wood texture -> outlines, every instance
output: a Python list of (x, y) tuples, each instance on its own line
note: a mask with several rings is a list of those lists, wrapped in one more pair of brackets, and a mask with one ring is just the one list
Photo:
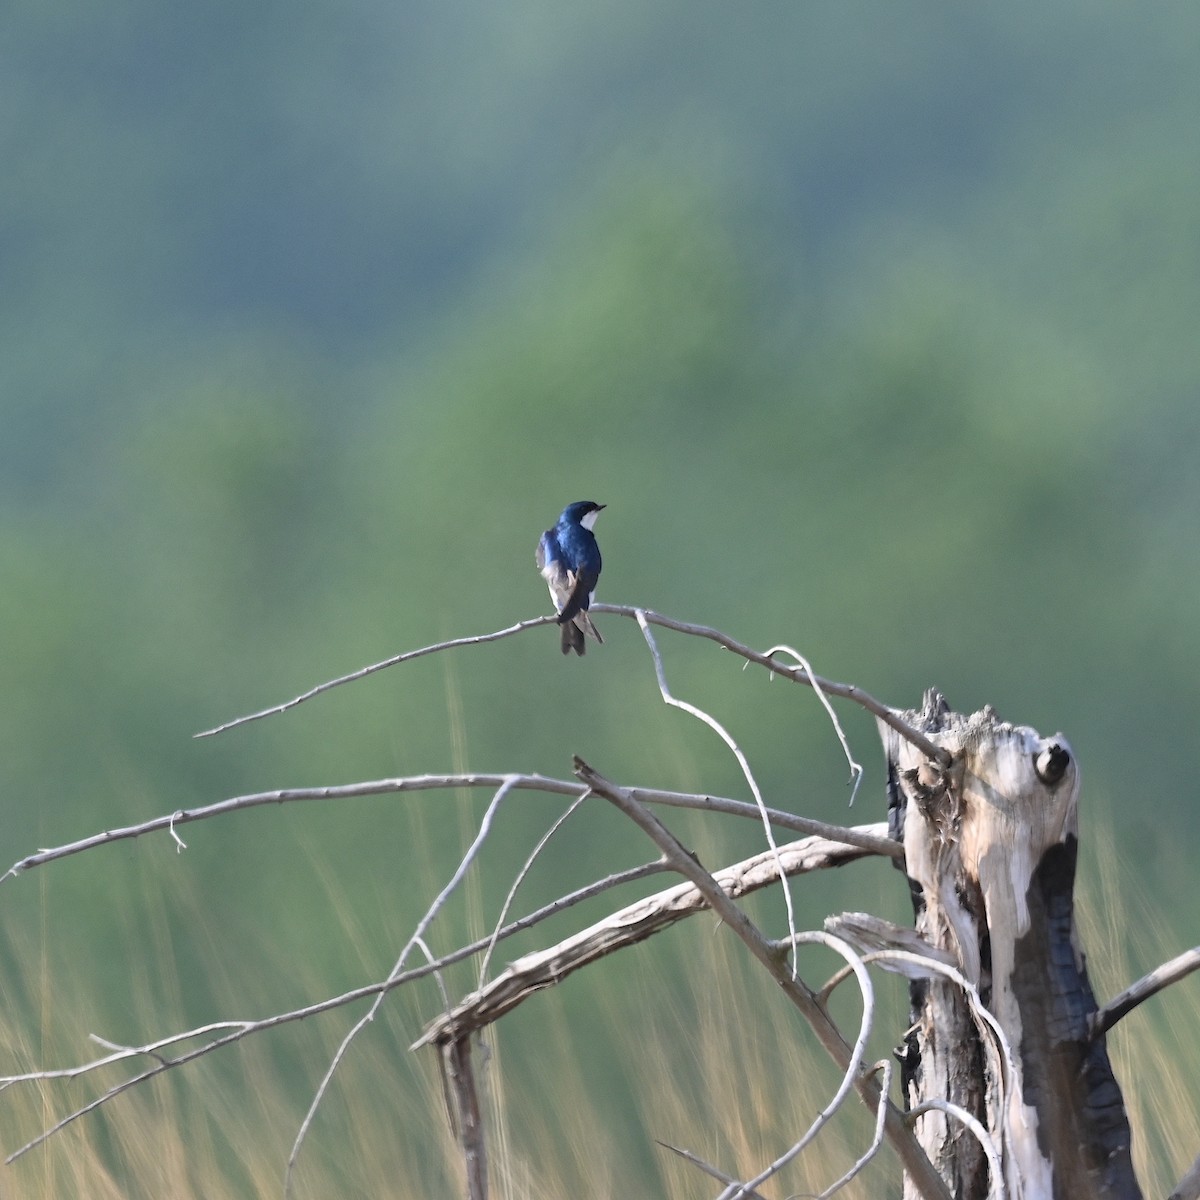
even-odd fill
[[(952, 958), (998, 1021), (1011, 1052), (1009, 1060), (971, 1014), (960, 987), (938, 977), (912, 982), (913, 1026), (905, 1044), (902, 1077), (909, 1108), (938, 1096), (963, 1107), (981, 1121), (1000, 1150), (1009, 1198), (1141, 1200), (1130, 1158), (1130, 1129), (1103, 1042), (1089, 1039), (1089, 1022), (1097, 1010), (1072, 917), (1080, 778), (1070, 747), (1061, 735), (1043, 739), (1033, 729), (1003, 723), (990, 707), (968, 717), (950, 712), (940, 693), (929, 692), (921, 710), (903, 715), (951, 754), (949, 767), (931, 761), (887, 727), (881, 727), (888, 760), (890, 828), (903, 841), (919, 935)], [(982, 1200), (997, 1193), (984, 1156), (973, 1138), (941, 1112), (919, 1117), (918, 1130), (926, 1151), (960, 1200)]]

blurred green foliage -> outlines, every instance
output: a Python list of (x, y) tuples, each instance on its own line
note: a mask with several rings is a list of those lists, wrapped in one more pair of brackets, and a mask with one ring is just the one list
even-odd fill
[[(1110, 821), (1184, 945), (1195, 940), (1188, 825), (1196, 712), (1200, 384), (1196, 12), (1059, 3), (971, 9), (715, 5), (330, 6), (87, 4), (11, 4), (0, 22), (0, 265), (0, 499), (0, 827), (9, 856), (250, 790), (462, 769), (568, 772), (572, 752), (627, 782), (745, 795), (737, 765), (707, 730), (663, 705), (637, 628), (607, 617), (604, 648), (562, 662), (551, 630), (416, 662), (209, 742), (190, 734), (406, 648), (501, 627), (546, 608), (532, 560), (535, 537), (570, 499), (603, 500), (604, 600), (643, 604), (759, 644), (792, 643), (822, 672), (906, 705), (936, 682), (962, 710), (992, 702), (1006, 718), (1068, 733), (1085, 768), (1085, 826)], [(89, 855), (4, 884), (5, 928), (22, 943), (36, 930), (44, 977), (130, 1042), (152, 1031), (123, 1001), (133, 976), (174, 1015), (197, 1022), (223, 1016), (245, 973), (264, 1012), (381, 976), (469, 838), (487, 797), (437, 794), (265, 809), (185, 830), (186, 854), (160, 836)], [(661, 635), (672, 688), (720, 716), (747, 749), (770, 803), (844, 820), (845, 766), (814, 698), (747, 672), (716, 648)], [(650, 853), (611, 813), (586, 809), (553, 843), (521, 892), (521, 910)], [(518, 864), (563, 805), (537, 795), (509, 799), (468, 905), (446, 915), (440, 950), (495, 916)], [(841, 876), (803, 891), (806, 924), (833, 907), (904, 907), (898, 880)], [(869, 769), (855, 819), (883, 811), (871, 723), (846, 711), (856, 755)], [(721, 833), (681, 815), (676, 827), (716, 857), (757, 847), (754, 827)], [(581, 1020), (626, 984), (614, 974), (550, 999)], [(13, 982), (11, 1019), (52, 1033), (56, 1011)], [(584, 1064), (615, 1109), (626, 1085), (600, 1048)]]

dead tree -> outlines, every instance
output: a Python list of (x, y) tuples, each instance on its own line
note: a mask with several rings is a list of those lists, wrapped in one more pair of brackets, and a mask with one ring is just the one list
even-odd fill
[[(922, 709), (897, 715), (944, 752), (933, 758), (889, 724), (879, 723), (888, 767), (889, 834), (901, 842), (916, 918), (916, 933), (860, 916), (829, 919), (826, 927), (856, 944), (863, 953), (899, 952), (955, 968), (955, 979), (910, 963), (912, 1018), (900, 1059), (905, 1108), (916, 1117), (917, 1138), (956, 1200), (985, 1200), (1002, 1193), (1014, 1200), (1141, 1200), (1130, 1157), (1130, 1126), (1098, 1027), (1098, 1010), (1075, 929), (1073, 905), (1080, 773), (1066, 739), (1007, 724), (988, 707), (970, 717), (951, 713), (939, 692), (929, 691)], [(511, 965), (501, 978), (434, 1022), (421, 1043), (451, 1044), (577, 968), (649, 934), (627, 911), (564, 943)], [(960, 1114), (971, 1115), (996, 1149), (991, 1163), (985, 1142), (968, 1130)], [(726, 895), (737, 896), (744, 874), (717, 880)], [(609, 789), (582, 763), (582, 775), (602, 794)], [(906, 1175), (906, 1196), (929, 1195)], [(770, 877), (770, 855), (762, 854), (755, 865)]]
[[(1073, 921), (1079, 773), (1067, 741), (1001, 722), (990, 707), (967, 718), (950, 712), (940, 693), (930, 691), (921, 710), (896, 715), (942, 753), (931, 756), (889, 723), (880, 722), (888, 770), (889, 833), (901, 843), (916, 916), (915, 934), (862, 915), (830, 919), (827, 928), (857, 945), (865, 957), (905, 954), (911, 982), (912, 1020), (901, 1054), (903, 1097), (921, 1145), (951, 1194), (960, 1200), (983, 1200), (1003, 1194), (1013, 1200), (1141, 1200), (1130, 1157), (1130, 1127), (1097, 1023), (1097, 1008)], [(544, 952), (530, 955), (433, 1023), (421, 1042), (451, 1047), (539, 990), (619, 947), (648, 936), (643, 902)], [(674, 888), (655, 929), (706, 901), (698, 863), (691, 872), (700, 891)], [(832, 861), (838, 850), (811, 840), (780, 865), (788, 873)], [(726, 899), (740, 895), (749, 872), (737, 871), (708, 878)], [(598, 793), (612, 799), (616, 787), (579, 762), (576, 773)], [(929, 1184), (906, 1174), (906, 1196), (929, 1196)], [(771, 854), (756, 859), (759, 880), (777, 878)], [(672, 843), (648, 829), (666, 855)], [(982, 1139), (964, 1123), (969, 1116), (987, 1136)]]
[[(955, 1200), (985, 1200), (1003, 1194), (1014, 1200), (1141, 1200), (1130, 1157), (1130, 1127), (1106, 1051), (1073, 917), (1079, 771), (1064, 737), (1042, 738), (1033, 729), (1003, 723), (989, 707), (967, 718), (951, 712), (939, 692), (930, 690), (920, 711), (896, 714), (943, 753), (932, 757), (889, 723), (879, 722), (886, 754), (890, 836), (901, 842), (916, 918), (915, 934), (859, 914), (828, 920), (827, 928), (857, 945), (864, 955), (907, 954), (913, 1018), (901, 1054), (903, 1097), (921, 1145)], [(564, 943), (516, 962), (489, 986), (434, 1021), (421, 1042), (450, 1046), (567, 974), (649, 933), (632, 907)], [(739, 895), (747, 873), (736, 871), (714, 880), (727, 897)], [(787, 863), (784, 871), (812, 869), (814, 851), (806, 845)], [(583, 763), (577, 772), (602, 795), (612, 789)], [(929, 1188), (906, 1175), (906, 1197), (928, 1196)], [(679, 915), (682, 893), (675, 888), (663, 924)], [(756, 870), (774, 879), (771, 855), (758, 857)], [(962, 1113), (974, 1119), (988, 1138), (971, 1133)], [(813, 845), (819, 855), (834, 857), (837, 848)], [(927, 969), (929, 964), (951, 967), (952, 977)], [(705, 898), (693, 891), (686, 903), (701, 907)]]
[[(951, 755), (949, 767), (931, 761), (886, 726), (881, 726), (887, 758), (890, 832), (903, 843), (919, 936), (950, 957), (975, 988), (1004, 1035), (1011, 1055), (997, 1051), (992, 1031), (971, 1012), (962, 988), (941, 977), (911, 983), (912, 1025), (903, 1046), (902, 1079), (907, 1106), (913, 1111), (936, 1099), (946, 1099), (976, 1116), (1000, 1147), (1008, 1196), (1141, 1200), (1130, 1157), (1130, 1127), (1102, 1038), (1091, 1036), (1097, 1007), (1074, 923), (1073, 896), (1078, 839), (1079, 773), (1071, 749), (1060, 735), (1042, 739), (1032, 729), (1004, 724), (989, 707), (968, 718), (950, 712), (940, 693), (928, 692), (922, 709), (905, 717)], [(971, 1200), (996, 1193), (980, 1143), (934, 1107), (916, 1122), (920, 1141), (956, 1196)]]
[[(348, 1045), (391, 990), (482, 952), (481, 979), (497, 942), (610, 887), (669, 869), (684, 882), (637, 901), (552, 946), (526, 954), (432, 1020), (418, 1044), (439, 1047), (470, 1200), (483, 1200), (489, 1190), (484, 1120), (472, 1063), (471, 1038), (515, 1007), (574, 972), (707, 908), (742, 941), (802, 1015), (842, 1074), (842, 1085), (798, 1142), (752, 1179), (741, 1180), (686, 1153), (684, 1157), (725, 1184), (724, 1200), (761, 1196), (760, 1187), (799, 1154), (852, 1092), (876, 1115), (876, 1136), (859, 1161), (821, 1194), (833, 1195), (887, 1140), (904, 1165), (906, 1197), (942, 1200), (1141, 1200), (1130, 1157), (1130, 1127), (1103, 1041), (1109, 1028), (1144, 999), (1200, 967), (1200, 947), (1165, 964), (1098, 1009), (1072, 915), (1080, 773), (1066, 739), (1003, 723), (989, 707), (968, 717), (953, 713), (936, 690), (912, 713), (889, 708), (852, 685), (821, 679), (796, 652), (783, 646), (761, 653), (715, 630), (638, 609), (604, 604), (593, 609), (635, 619), (651, 651), (663, 700), (708, 724), (736, 755), (755, 802), (619, 785), (577, 758), (573, 781), (518, 774), (429, 775), (246, 795), (95, 835), (22, 858), (0, 881), (74, 854), (163, 830), (183, 849), (177, 827), (259, 805), (453, 788), (488, 788), (494, 793), (472, 846), (382, 981), (260, 1020), (221, 1022), (111, 1052), (79, 1067), (0, 1076), (0, 1086), (71, 1079), (121, 1063), (135, 1064), (135, 1073), (75, 1109), (8, 1157), (19, 1157), (68, 1124), (135, 1085), (250, 1035), (372, 996), (372, 1007), (346, 1035), (304, 1120), (288, 1163), (288, 1177), (322, 1096)], [(767, 807), (741, 750), (715, 718), (671, 694), (651, 625), (710, 640), (773, 675), (813, 688), (832, 720), (855, 777), (859, 774), (828, 697), (854, 701), (876, 716), (886, 752), (888, 824), (842, 828)], [(609, 801), (656, 844), (658, 860), (594, 882), (515, 922), (499, 922), (492, 936), (416, 967), (408, 961), (479, 852), (501, 803), (521, 790), (558, 793), (571, 801), (534, 853), (582, 803)], [(889, 855), (908, 877), (916, 927), (906, 929), (862, 913), (830, 917), (821, 931), (796, 931), (788, 896), (788, 937), (769, 939), (737, 902), (756, 889), (870, 855)], [(753, 818), (763, 823), (769, 848), (750, 859), (710, 873), (654, 812), (675, 807)], [(902, 972), (910, 980), (911, 1026), (900, 1037), (901, 1103), (889, 1098), (892, 1065), (863, 1059), (874, 1006), (870, 965)], [(213, 733), (285, 711), (332, 688), (423, 655), (510, 636), (554, 621), (552, 616), (395, 656), (208, 732)], [(854, 976), (863, 995), (862, 1027), (853, 1045), (830, 1016), (828, 997), (842, 977)], [(820, 988), (810, 987), (792, 961), (798, 946), (821, 943), (844, 957), (848, 967)], [(1172, 1200), (1200, 1198), (1200, 1157), (1173, 1193)], [(806, 834), (800, 841), (777, 846), (772, 828)]]

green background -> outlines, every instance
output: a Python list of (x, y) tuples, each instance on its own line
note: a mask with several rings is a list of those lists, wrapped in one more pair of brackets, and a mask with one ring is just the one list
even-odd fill
[[(1173, 952), (1195, 942), (1193, 734), (1200, 714), (1197, 513), (1200, 496), (1200, 16), (1191, 4), (920, 4), (518, 3), (16, 3), (0, 19), (0, 841), (9, 857), (242, 792), (464, 769), (568, 774), (574, 752), (621, 782), (747, 796), (735, 762), (709, 730), (662, 704), (637, 626), (605, 617), (605, 646), (565, 662), (550, 629), (404, 666), (212, 741), (191, 734), (407, 648), (502, 627), (547, 608), (532, 556), (537, 536), (572, 499), (604, 501), (602, 600), (647, 606), (761, 646), (791, 643), (822, 673), (906, 706), (936, 683), (960, 711), (992, 704), (1009, 720), (1067, 734), (1083, 767), (1084, 871), (1095, 875), (1093, 830), (1106, 830)], [(438, 793), (260, 810), (185, 829), (182, 855), (163, 834), (95, 852), (3, 884), (7, 1024), (18, 1062), (87, 1057), (74, 1027), (125, 1042), (228, 1015), (266, 1015), (381, 976), (459, 856), (488, 797)], [(870, 721), (841, 708), (866, 780), (852, 814), (838, 745), (812, 695), (746, 671), (714, 646), (661, 636), (672, 689), (723, 719), (747, 751), (769, 802), (833, 822), (882, 817), (880, 754)], [(622, 1124), (638, 1055), (609, 1049), (595, 1013), (630, 999), (631, 976), (616, 965), (533, 1005), (565, 1006), (568, 1031), (597, 1030), (578, 1070), (636, 1166), (653, 1157)], [(519, 896), (519, 910), (654, 854), (613, 812), (587, 810), (551, 845)], [(432, 944), (443, 951), (495, 916), (518, 865), (563, 804), (542, 795), (510, 798), (467, 905), (449, 911)], [(901, 881), (880, 867), (802, 892), (801, 925), (843, 906), (905, 916)], [(280, 1166), (329, 1051), (278, 1037), (286, 1112), (267, 1157)], [(754, 851), (762, 833), (676, 817), (672, 824), (716, 858)], [(399, 1054), (438, 1002), (431, 990), (370, 1035), (374, 1053)], [(540, 1095), (536, 1014), (515, 1028), (505, 1066)], [(1141, 972), (1157, 957), (1129, 910), (1112, 931)], [(223, 1102), (254, 1127), (231, 1051)], [(680, 967), (667, 946), (641, 953), (670, 986)], [(439, 1125), (437, 1084), (413, 1104)]]

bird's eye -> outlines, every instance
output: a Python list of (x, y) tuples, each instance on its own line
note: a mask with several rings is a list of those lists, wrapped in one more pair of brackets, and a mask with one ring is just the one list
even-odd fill
[(1070, 762), (1070, 754), (1067, 748), (1057, 741), (1052, 741), (1043, 746), (1034, 756), (1034, 768), (1039, 779), (1048, 786), (1053, 787), (1060, 783), (1065, 775)]

